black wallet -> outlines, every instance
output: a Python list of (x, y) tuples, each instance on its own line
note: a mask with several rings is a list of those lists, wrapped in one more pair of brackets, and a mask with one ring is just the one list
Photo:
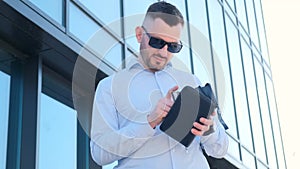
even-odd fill
[(160, 130), (164, 132), (168, 135), (182, 144), (186, 147), (190, 145), (195, 137), (196, 136), (190, 132), (193, 127), (193, 122), (198, 121), (202, 117), (207, 118), (218, 106), (213, 94), (211, 87), (208, 82), (204, 87), (193, 88), (189, 86), (184, 87), (179, 94), (176, 99), (168, 114), (160, 126)]

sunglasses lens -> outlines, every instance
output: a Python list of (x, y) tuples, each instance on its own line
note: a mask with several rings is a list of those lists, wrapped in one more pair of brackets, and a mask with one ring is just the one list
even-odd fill
[(164, 40), (152, 37), (151, 37), (149, 41), (149, 45), (154, 48), (159, 49), (163, 48), (165, 46), (166, 42)]
[(168, 46), (168, 51), (172, 53), (178, 53), (182, 48), (182, 44), (174, 43), (169, 43)]
[(156, 37), (151, 37), (149, 41), (149, 45), (154, 48), (159, 49), (163, 48), (166, 44), (168, 45), (168, 49), (167, 50), (172, 53), (178, 53), (181, 49), (182, 48), (182, 44), (176, 43), (168, 43), (161, 39), (155, 38)]

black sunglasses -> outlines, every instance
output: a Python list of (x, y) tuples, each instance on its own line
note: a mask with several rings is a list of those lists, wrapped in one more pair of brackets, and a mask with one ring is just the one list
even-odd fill
[(167, 42), (161, 39), (153, 37), (148, 33), (144, 26), (142, 26), (142, 27), (147, 35), (150, 39), (148, 44), (152, 47), (157, 49), (161, 49), (166, 45), (168, 46), (167, 50), (172, 53), (177, 53), (181, 51), (179, 50), (181, 50), (183, 46), (180, 40), (180, 43), (174, 42)]

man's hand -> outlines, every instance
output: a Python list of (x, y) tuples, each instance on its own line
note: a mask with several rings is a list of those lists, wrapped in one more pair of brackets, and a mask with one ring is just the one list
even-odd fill
[(174, 102), (172, 99), (172, 93), (178, 89), (178, 86), (174, 86), (173, 88), (169, 89), (169, 90), (166, 96), (160, 99), (157, 104), (154, 110), (149, 114), (147, 118), (149, 123), (152, 128), (154, 128), (159, 124), (161, 123), (164, 118), (168, 113)]
[(208, 118), (203, 118), (203, 117), (199, 119), (199, 122), (194, 122), (193, 125), (195, 128), (192, 128), (191, 131), (194, 135), (199, 136), (203, 136), (204, 133), (209, 130), (212, 125), (214, 124), (213, 120), (213, 116), (217, 115), (216, 114), (216, 112), (213, 112), (211, 116), (207, 119)]

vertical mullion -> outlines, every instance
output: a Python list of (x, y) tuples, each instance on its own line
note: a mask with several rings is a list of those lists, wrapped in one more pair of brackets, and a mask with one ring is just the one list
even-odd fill
[(22, 104), (23, 92), (23, 87), (22, 64), (18, 61), (14, 61), (16, 62), (11, 63), (11, 77), (10, 92), (9, 113), (8, 131), (7, 144), (7, 155), (6, 168), (9, 169), (19, 169), (20, 167), (20, 154), (21, 140), (22, 112), (22, 108), (23, 102)]
[(34, 56), (25, 61), (23, 72), (24, 72), (23, 77), (24, 77), (23, 86), (23, 95), (22, 118), (22, 125), (21, 148), (21, 169), (35, 168), (36, 164), (36, 154), (37, 132), (37, 117), (40, 110), (40, 100), (42, 80), (42, 73), (41, 58), (37, 56)]
[(186, 26), (187, 24), (188, 39), (188, 43), (190, 55), (190, 63), (191, 61), (190, 65), (191, 67), (191, 71), (194, 75), (194, 70), (193, 57), (192, 48), (191, 37), (190, 24), (189, 17), (188, 2), (189, 1), (185, 0), (185, 5), (186, 13), (187, 21)]

